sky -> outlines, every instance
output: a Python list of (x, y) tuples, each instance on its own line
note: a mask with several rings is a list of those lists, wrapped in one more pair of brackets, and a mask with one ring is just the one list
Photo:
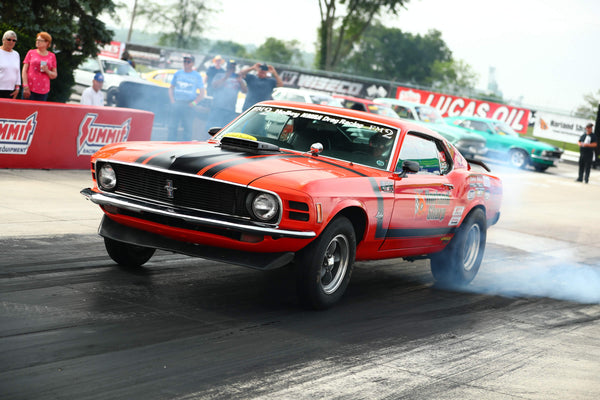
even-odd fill
[[(410, 0), (397, 17), (385, 16), (384, 25), (415, 34), (425, 34), (432, 29), (438, 29), (456, 59), (469, 64), (479, 77), (478, 89), (487, 89), (490, 67), (495, 68), (495, 80), (506, 101), (521, 102), (523, 106), (569, 113), (585, 103), (583, 95), (600, 91), (600, 0), (507, 0), (497, 1), (475, 0)], [(305, 51), (314, 52), (320, 18), (319, 0), (279, 0), (272, 2), (261, 2), (242, 0), (210, 0), (209, 4), (219, 11), (207, 18), (204, 36), (211, 39), (229, 40), (244, 44), (260, 45), (270, 36), (286, 41), (298, 40)]]

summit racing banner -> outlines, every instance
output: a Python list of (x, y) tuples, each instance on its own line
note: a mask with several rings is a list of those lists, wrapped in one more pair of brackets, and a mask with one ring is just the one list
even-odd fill
[(526, 133), (531, 113), (530, 110), (498, 103), (462, 97), (398, 86), (397, 89), (396, 98), (400, 100), (413, 102), (432, 106), (438, 109), (443, 117), (450, 117), (462, 115), (467, 116), (475, 116), (499, 120), (507, 123), (517, 132), (522, 134)]
[(11, 99), (0, 99), (0, 168), (74, 169), (89, 169), (90, 156), (106, 144), (136, 140), (150, 140), (154, 116), (151, 112), (125, 108), (103, 107), (92, 107), (75, 104), (29, 101), (15, 101)]

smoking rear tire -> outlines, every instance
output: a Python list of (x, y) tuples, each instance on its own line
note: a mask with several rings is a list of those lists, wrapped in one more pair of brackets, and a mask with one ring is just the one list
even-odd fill
[(151, 258), (155, 252), (154, 248), (143, 247), (118, 241), (108, 238), (104, 238), (105, 247), (112, 260), (123, 267), (136, 268), (141, 266)]
[(526, 168), (529, 163), (529, 157), (526, 152), (520, 149), (514, 149), (509, 152), (509, 161), (510, 165), (516, 168), (520, 168), (522, 169)]
[(115, 107), (118, 105), (118, 101), (119, 91), (118, 87), (112, 87), (107, 91), (106, 100), (106, 105), (109, 106)]
[(478, 272), (484, 254), (487, 234), (487, 224), (484, 213), (481, 209), (475, 209), (467, 216), (446, 248), (441, 252), (430, 256), (431, 271), (434, 278), (440, 286), (454, 288), (462, 287), (468, 285), (474, 278)]
[(295, 260), (297, 289), (301, 303), (305, 306), (316, 310), (329, 308), (341, 299), (348, 285), (351, 276), (356, 250), (356, 238), (354, 228), (348, 219), (344, 217), (336, 217), (325, 229), (320, 236), (305, 248), (296, 254)]

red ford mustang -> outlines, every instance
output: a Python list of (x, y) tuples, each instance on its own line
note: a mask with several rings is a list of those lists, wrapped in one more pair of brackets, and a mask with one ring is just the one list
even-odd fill
[(430, 258), (432, 276), (443, 285), (459, 286), (468, 284), (478, 272), (484, 253), (487, 227), (496, 223), (500, 214), (502, 183), (483, 165), (469, 164), (457, 150), (441, 136), (421, 126), (365, 112), (312, 104), (270, 101), (254, 106), (220, 131), (208, 142), (127, 142), (105, 146), (91, 158), (94, 187), (82, 190), (82, 194), (102, 208), (105, 214), (99, 229), (110, 257), (121, 266), (140, 266), (150, 259), (156, 248), (261, 269), (271, 269), (293, 264), (297, 272), (298, 295), (305, 305), (319, 309), (330, 307), (341, 298), (348, 284), (355, 260)]

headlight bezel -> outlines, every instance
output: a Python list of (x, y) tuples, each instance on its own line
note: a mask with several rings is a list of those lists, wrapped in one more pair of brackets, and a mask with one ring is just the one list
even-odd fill
[(99, 169), (96, 170), (96, 175), (98, 187), (102, 190), (109, 191), (114, 191), (117, 185), (117, 178), (116, 173), (114, 169), (110, 163), (102, 163)]
[(250, 194), (246, 200), (246, 207), (252, 218), (254, 220), (258, 222), (270, 224), (275, 224), (279, 222), (281, 218), (282, 206), (281, 202), (278, 196), (273, 193), (258, 191)]

